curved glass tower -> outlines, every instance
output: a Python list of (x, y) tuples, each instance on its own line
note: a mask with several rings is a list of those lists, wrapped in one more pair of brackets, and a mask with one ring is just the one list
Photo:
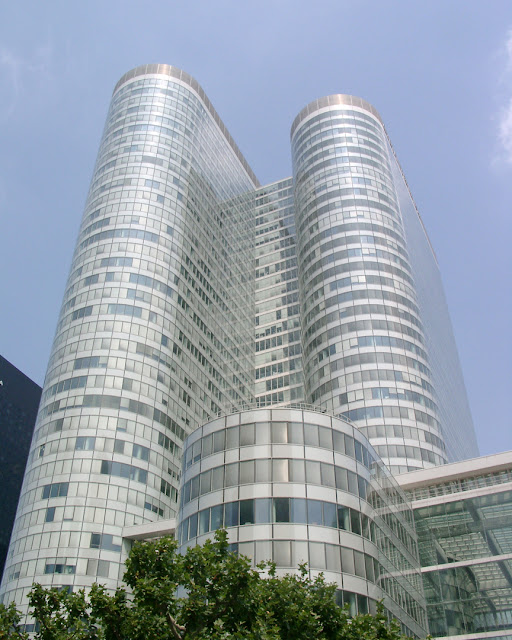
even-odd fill
[[(294, 182), (298, 277), (301, 308), (303, 362), (306, 400), (353, 421), (368, 437), (390, 469), (398, 472), (446, 463), (448, 459), (428, 343), (413, 267), (416, 257), (411, 256), (397, 186), (401, 181), (380, 116), (373, 107), (362, 99), (346, 95), (334, 95), (312, 102), (300, 112), (292, 125), (291, 136)], [(433, 252), (429, 262), (436, 264)], [(418, 215), (414, 208), (408, 215)]]
[[(255, 443), (222, 449), (223, 463), (212, 458), (187, 473), (180, 517), (183, 544), (201, 540), (194, 518), (208, 508), (210, 533), (214, 506), (223, 508), (223, 519), (240, 549), (269, 550), (289, 569), (306, 549), (312, 569), (334, 566), (343, 597), (363, 610), (383, 595), (409, 630), (423, 627), (420, 588), (410, 602), (407, 572), (415, 564), (414, 532), (409, 529), (403, 565), (385, 564), (395, 550), (378, 546), (401, 527), (402, 514), (392, 508), (380, 530), (387, 531), (382, 540), (351, 531), (326, 523), (337, 504), (346, 517), (380, 519), (380, 503), (367, 501), (365, 486), (375, 481), (374, 496), (383, 495), (373, 474), (383, 477), (380, 457), (392, 472), (401, 472), (477, 455), (474, 433), (434, 255), (379, 115), (371, 105), (353, 96), (335, 95), (312, 102), (295, 118), (291, 133), (293, 176), (262, 188), (200, 86), (188, 74), (168, 65), (146, 65), (124, 75), (114, 89), (56, 331), (0, 593), (0, 601), (16, 600), (22, 607), (33, 582), (70, 589), (86, 587), (99, 580), (111, 589), (120, 584), (126, 551), (122, 528), (174, 518), (178, 511), (183, 441), (207, 423), (188, 448), (214, 431), (234, 426), (225, 415), (240, 416), (239, 438), (254, 430)], [(271, 501), (278, 498), (323, 518), (285, 526), (271, 514), (258, 530), (255, 523), (226, 520), (230, 504), (245, 499)], [(186, 497), (186, 491), (201, 491), (203, 470), (212, 484), (217, 467), (240, 463), (234, 485), (223, 484), (215, 495)], [(279, 434), (296, 422), (305, 442), (265, 440), (263, 449), (255, 447), (266, 433)], [(366, 463), (336, 449), (339, 432), (366, 455)], [(264, 481), (242, 483), (242, 469), (269, 468), (274, 465)], [(290, 414), (303, 404), (315, 405), (313, 415)], [(359, 473), (361, 486), (346, 489), (343, 482)], [(275, 412), (278, 405), (289, 417), (264, 412), (249, 420), (249, 411)]]
[(253, 369), (253, 202), (256, 179), (199, 85), (188, 75), (164, 64), (137, 68), (121, 78), (114, 91), (82, 221), (54, 341), (6, 567), (3, 592), (20, 603), (34, 580), (46, 585), (83, 587), (99, 579), (114, 588), (123, 572), (122, 527), (175, 515), (180, 476), (182, 440), (213, 413), (252, 401)]

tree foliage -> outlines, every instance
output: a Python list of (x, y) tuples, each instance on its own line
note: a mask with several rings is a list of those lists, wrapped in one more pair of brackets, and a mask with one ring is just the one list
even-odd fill
[[(248, 559), (229, 552), (226, 531), (217, 531), (213, 541), (208, 541), (201, 547), (190, 547), (184, 555), (177, 554), (177, 542), (171, 538), (163, 538), (153, 542), (140, 542), (135, 544), (127, 561), (124, 579), (129, 589), (119, 588), (112, 594), (96, 583), (87, 593), (83, 590), (71, 593), (34, 585), (29, 596), (31, 612), (37, 623), (36, 640), (362, 640), (402, 640), (397, 623), (389, 624), (381, 606), (376, 615), (360, 615), (350, 618), (347, 612), (336, 605), (334, 599), (335, 586), (326, 583), (322, 575), (312, 580), (303, 565), (298, 574), (277, 577), (273, 563), (266, 563), (253, 570)], [(8, 608), (0, 604), (0, 640), (28, 640), (29, 636), (22, 628), (20, 614), (12, 603)]]

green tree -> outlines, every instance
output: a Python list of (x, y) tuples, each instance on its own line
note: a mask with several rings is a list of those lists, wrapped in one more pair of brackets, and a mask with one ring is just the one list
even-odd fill
[[(335, 586), (326, 583), (323, 576), (311, 579), (304, 565), (297, 575), (277, 576), (273, 563), (266, 563), (253, 570), (248, 559), (229, 552), (226, 531), (217, 531), (213, 541), (208, 541), (201, 547), (190, 547), (184, 555), (177, 554), (177, 542), (171, 538), (163, 538), (153, 542), (139, 542), (135, 544), (127, 561), (124, 579), (130, 590), (120, 588), (112, 595), (97, 583), (87, 594), (82, 590), (72, 593), (34, 585), (29, 597), (31, 612), (38, 624), (37, 640), (359, 640), (401, 640), (398, 624), (389, 624), (381, 606), (377, 615), (359, 615), (351, 619), (346, 610), (340, 609), (334, 602)], [(27, 640), (28, 636), (20, 627), (21, 616), (13, 605), (6, 607), (0, 604), (0, 640)]]

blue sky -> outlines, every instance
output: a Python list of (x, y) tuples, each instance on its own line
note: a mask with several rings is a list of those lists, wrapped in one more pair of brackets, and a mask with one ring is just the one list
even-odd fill
[(37, 382), (42, 383), (73, 250), (111, 92), (118, 78), (131, 67), (149, 62), (171, 63), (191, 73), (201, 84), (263, 184), (290, 175), (289, 127), (297, 112), (312, 99), (332, 93), (349, 93), (361, 96), (376, 106), (383, 118), (439, 259), (482, 455), (512, 448), (511, 388), (512, 268), (512, 3), (508, 0), (259, 0), (171, 0), (45, 1), (23, 0), (18, 3), (1, 3), (0, 21), (0, 353)]

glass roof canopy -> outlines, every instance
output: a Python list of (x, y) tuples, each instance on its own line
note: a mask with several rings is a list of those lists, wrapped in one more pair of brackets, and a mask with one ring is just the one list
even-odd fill
[[(473, 469), (473, 474), (457, 478), (453, 476), (437, 482), (408, 483), (407, 476), (402, 476), (400, 483), (412, 501), (417, 531), (430, 632), (434, 636), (455, 636), (463, 634), (468, 638), (512, 637), (512, 455), (508, 470)], [(456, 465), (446, 465), (447, 470)]]

